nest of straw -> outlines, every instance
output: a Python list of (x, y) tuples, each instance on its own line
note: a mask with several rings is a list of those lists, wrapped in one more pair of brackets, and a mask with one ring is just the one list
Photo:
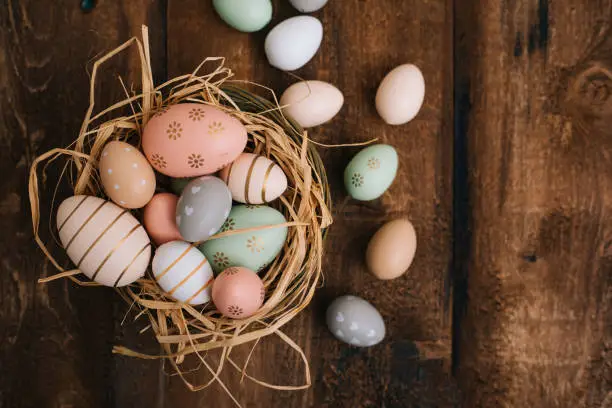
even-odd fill
[[(146, 336), (152, 331), (163, 351), (160, 355), (146, 354), (120, 346), (113, 347), (115, 353), (147, 359), (165, 358), (192, 391), (199, 390), (219, 380), (219, 374), (226, 366), (235, 369), (241, 376), (268, 387), (288, 390), (305, 388), (310, 385), (308, 362), (300, 347), (280, 329), (309, 304), (321, 279), (321, 263), (325, 228), (331, 224), (330, 197), (324, 168), (316, 149), (299, 126), (281, 113), (276, 97), (270, 89), (250, 82), (232, 80), (232, 71), (225, 67), (223, 58), (207, 58), (193, 73), (174, 78), (156, 87), (153, 83), (150, 65), (147, 28), (143, 26), (143, 41), (133, 38), (95, 62), (91, 76), (90, 105), (77, 139), (66, 149), (54, 149), (36, 158), (31, 167), (29, 191), (35, 239), (51, 263), (58, 269), (58, 274), (40, 279), (44, 283), (61, 278), (70, 279), (82, 286), (98, 285), (82, 277), (80, 271), (64, 269), (38, 234), (41, 221), (38, 168), (59, 159), (67, 160), (60, 181), (54, 180), (56, 186), (68, 180), (75, 195), (92, 195), (105, 198), (97, 171), (98, 159), (106, 142), (119, 139), (139, 146), (141, 130), (155, 113), (167, 106), (183, 102), (198, 103), (213, 105), (240, 120), (247, 128), (249, 135), (247, 150), (270, 158), (282, 168), (289, 180), (289, 190), (274, 204), (288, 219), (288, 238), (280, 255), (261, 275), (266, 288), (266, 298), (262, 307), (255, 315), (243, 320), (234, 320), (223, 316), (210, 304), (198, 307), (177, 302), (165, 295), (149, 273), (131, 285), (115, 289), (137, 312), (137, 317), (148, 317)], [(273, 334), (277, 335), (298, 353), (304, 364), (306, 382), (301, 385), (275, 385), (266, 383), (250, 376), (247, 370), (248, 359), (241, 367), (231, 357), (232, 348), (247, 343), (254, 347), (261, 338)], [(126, 99), (96, 113), (94, 97), (98, 70), (108, 60), (132, 47), (137, 48), (142, 67), (142, 90), (136, 94), (127, 94)], [(203, 383), (194, 384), (181, 368), (184, 358), (191, 355), (200, 360), (200, 365), (210, 372), (209, 379)], [(245, 90), (247, 86), (272, 96), (267, 99)], [(214, 364), (207, 357), (207, 352), (217, 349), (219, 357)], [(212, 239), (246, 231), (238, 230), (217, 234)], [(158, 184), (163, 191), (164, 179), (158, 176)], [(134, 214), (138, 219), (141, 214), (134, 210)], [(53, 214), (54, 202), (49, 205)], [(231, 395), (230, 391), (221, 383), (222, 387)]]

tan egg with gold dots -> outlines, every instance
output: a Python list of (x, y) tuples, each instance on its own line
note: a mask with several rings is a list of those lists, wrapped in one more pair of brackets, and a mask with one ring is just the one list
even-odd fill
[(105, 146), (100, 157), (99, 166), (100, 178), (105, 192), (112, 201), (125, 208), (134, 209), (144, 207), (151, 199), (155, 191), (156, 183), (154, 171), (145, 157), (137, 148), (127, 143), (118, 141), (112, 141)]
[(92, 196), (79, 195), (70, 197), (63, 201), (57, 210), (57, 224), (60, 240), (69, 257), (80, 271), (89, 278), (105, 286), (114, 286), (118, 287), (128, 285), (144, 275), (149, 263), (151, 252), (151, 244), (146, 232), (142, 226), (127, 209), (121, 208), (111, 202)]
[(223, 169), (220, 173), (220, 177), (228, 186), (232, 194), (233, 201), (249, 204), (261, 204), (269, 202), (281, 196), (287, 187), (287, 177), (279, 166), (268, 158), (250, 153), (242, 153), (233, 163)]

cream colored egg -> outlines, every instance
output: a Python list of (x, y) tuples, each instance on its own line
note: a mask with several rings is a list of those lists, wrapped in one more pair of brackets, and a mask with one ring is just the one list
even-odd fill
[(343, 105), (344, 99), (342, 92), (334, 86), (326, 82), (314, 80), (312, 81), (302, 81), (294, 84), (287, 88), (281, 97), (280, 102), (284, 114), (289, 116), (299, 123), (302, 127), (307, 128), (317, 126), (329, 121), (339, 112)]
[(182, 241), (171, 241), (157, 248), (152, 263), (153, 274), (158, 284), (166, 294), (181, 302), (196, 305), (205, 303), (210, 300), (212, 283), (214, 279), (212, 268), (203, 254), (195, 247), (189, 243)]
[(127, 209), (121, 208), (111, 202), (92, 196), (79, 195), (70, 197), (63, 201), (57, 211), (57, 223), (60, 240), (68, 255), (78, 269), (91, 279), (105, 286), (114, 286), (118, 287), (128, 285), (144, 275), (149, 263), (151, 252), (150, 240), (141, 224), (131, 214)]
[(135, 147), (127, 143), (118, 141), (112, 141), (105, 146), (100, 157), (99, 168), (101, 182), (105, 192), (111, 200), (122, 207), (132, 209), (144, 207), (152, 198), (156, 187), (156, 181), (153, 169), (143, 154)]
[(228, 186), (232, 194), (233, 200), (243, 203), (252, 204), (260, 204), (272, 201), (282, 195), (287, 187), (287, 177), (279, 166), (266, 157), (257, 155), (250, 153), (243, 153), (230, 165), (224, 168), (220, 173), (220, 177)]
[(379, 279), (384, 280), (394, 279), (405, 273), (412, 263), (415, 255), (417, 243), (417, 239), (415, 230), (411, 222), (406, 219), (398, 219), (389, 222), (382, 226), (374, 235), (371, 239), (367, 248), (366, 255), (366, 263), (370, 272)]
[(379, 86), (376, 96), (376, 108), (379, 114), (386, 123), (393, 125), (398, 125), (406, 123), (413, 119), (417, 114), (422, 106), (425, 94), (425, 83), (423, 75), (419, 68), (412, 64), (405, 64), (397, 67), (388, 73)]

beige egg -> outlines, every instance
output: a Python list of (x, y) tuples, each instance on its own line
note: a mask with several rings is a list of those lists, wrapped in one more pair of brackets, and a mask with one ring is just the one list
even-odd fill
[(127, 143), (118, 141), (112, 141), (105, 146), (102, 152), (99, 163), (100, 178), (105, 192), (111, 200), (122, 207), (132, 209), (144, 207), (151, 199), (155, 191), (156, 181), (153, 169), (143, 154), (135, 147)]
[(287, 88), (280, 98), (280, 105), (283, 106), (282, 110), (284, 114), (292, 118), (305, 128), (317, 126), (329, 121), (339, 112), (343, 105), (344, 99), (342, 92), (334, 86), (326, 82), (314, 80), (310, 81), (302, 81), (294, 84)]
[(69, 257), (73, 261), (77, 268), (89, 278), (105, 286), (114, 286), (118, 287), (128, 285), (144, 275), (149, 263), (151, 252), (151, 246), (150, 241), (143, 227), (127, 209), (121, 208), (111, 202), (92, 196), (79, 195), (70, 197), (63, 201), (57, 211), (57, 224), (60, 240)]
[(416, 232), (411, 222), (406, 219), (398, 219), (389, 222), (382, 226), (374, 235), (369, 242), (366, 253), (366, 261), (368, 269), (373, 275), (382, 280), (387, 280), (394, 279), (405, 273), (410, 266), (414, 258), (417, 244)]
[(425, 83), (423, 75), (419, 68), (412, 64), (405, 64), (397, 67), (388, 73), (379, 86), (376, 96), (376, 108), (379, 114), (386, 123), (393, 125), (398, 125), (406, 123), (413, 119), (419, 111), (423, 103), (425, 94)]
[(224, 168), (220, 173), (220, 177), (228, 186), (232, 194), (233, 200), (243, 203), (252, 204), (261, 204), (272, 201), (282, 195), (287, 187), (287, 177), (279, 166), (266, 157), (257, 155), (250, 153), (242, 153), (232, 164)]

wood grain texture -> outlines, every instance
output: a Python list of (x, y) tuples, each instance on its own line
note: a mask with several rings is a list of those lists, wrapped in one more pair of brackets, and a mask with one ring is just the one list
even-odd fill
[[(327, 241), (324, 283), (312, 305), (283, 329), (307, 352), (314, 386), (300, 392), (278, 392), (244, 381), (229, 367), (221, 377), (244, 407), (558, 407), (612, 408), (612, 72), (612, 0), (507, 1), (395, 0), (332, 1), (315, 15), (324, 23), (324, 41), (315, 58), (296, 74), (302, 78), (329, 81), (344, 91), (346, 106), (332, 122), (309, 132), (314, 140), (332, 144), (358, 142), (376, 138), (397, 148), (400, 158), (399, 175), (389, 192), (372, 204), (346, 199), (341, 172), (358, 148), (321, 149), (333, 191), (335, 223)], [(161, 363), (110, 355), (112, 345), (120, 344), (154, 353), (158, 351), (153, 338), (137, 334), (143, 323), (126, 314), (127, 306), (109, 289), (80, 289), (63, 281), (39, 286), (35, 279), (53, 272), (32, 241), (25, 181), (28, 167), (34, 155), (73, 140), (88, 102), (88, 70), (93, 59), (140, 32), (141, 23), (150, 26), (155, 81), (190, 72), (206, 56), (224, 56), (238, 78), (268, 85), (279, 94), (296, 78), (268, 66), (263, 49), (265, 34), (275, 24), (298, 13), (284, 0), (276, 0), (273, 24), (255, 35), (240, 33), (222, 23), (207, 0), (101, 0), (90, 14), (82, 14), (76, 1), (11, 0), (0, 6), (0, 175), (0, 336), (0, 407), (234, 407), (219, 385), (193, 394)], [(365, 271), (363, 256), (368, 239), (384, 221), (405, 215), (414, 222), (419, 238), (416, 260), (409, 274), (393, 282), (377, 281)], [(388, 337), (381, 346), (357, 350), (335, 341), (325, 328), (324, 313), (332, 298), (350, 292), (373, 302), (388, 323)], [(418, 117), (406, 126), (386, 126), (376, 114), (373, 101), (377, 84), (391, 68), (409, 61), (422, 67), (427, 85), (425, 104)], [(259, 342), (249, 364), (250, 375), (275, 384), (301, 384), (305, 378), (297, 356), (276, 337)], [(102, 107), (123, 97), (117, 75), (138, 90), (140, 73), (135, 53), (127, 53), (103, 67), (97, 101)], [(231, 354), (240, 363), (251, 349), (242, 346)], [(452, 368), (461, 392), (449, 374), (452, 349)], [(48, 172), (50, 182), (57, 176), (57, 167)], [(200, 371), (197, 380), (211, 378)], [(51, 199), (51, 182), (44, 198)]]
[[(241, 385), (234, 371), (221, 376), (244, 406), (289, 407), (370, 407), (452, 406), (455, 395), (448, 374), (450, 363), (450, 296), (447, 279), (451, 256), (452, 88), (452, 25), (451, 2), (445, 0), (429, 1), (368, 0), (355, 2), (332, 1), (315, 15), (323, 21), (324, 33), (321, 49), (307, 65), (294, 73), (302, 78), (329, 81), (345, 94), (345, 107), (332, 122), (312, 130), (309, 135), (319, 142), (332, 144), (360, 142), (375, 138), (395, 146), (400, 156), (400, 169), (395, 183), (380, 200), (370, 203), (347, 200), (342, 181), (343, 169), (358, 148), (321, 149), (329, 176), (334, 198), (334, 223), (327, 240), (324, 270), (325, 283), (310, 307), (284, 329), (304, 349), (311, 362), (313, 387), (303, 392), (276, 392), (245, 381)], [(170, 1), (168, 5), (168, 74), (173, 76), (189, 72), (206, 56), (225, 56), (237, 79), (246, 79), (270, 86), (278, 95), (297, 79), (269, 66), (263, 50), (265, 35), (271, 27), (286, 18), (298, 14), (286, 1), (274, 1), (275, 13), (271, 25), (258, 34), (244, 34), (226, 26), (215, 13), (209, 3), (196, 0)], [(378, 281), (367, 273), (363, 259), (368, 239), (385, 221), (407, 215), (414, 223), (420, 240), (416, 260), (409, 274), (392, 282)], [(353, 349), (333, 339), (325, 327), (324, 310), (334, 297), (348, 293), (359, 295), (372, 302), (381, 312), (387, 323), (388, 336), (383, 345), (370, 349)], [(379, 82), (390, 69), (408, 61), (423, 68), (428, 91), (423, 109), (416, 120), (405, 126), (389, 127), (378, 116), (374, 107), (374, 95)], [(299, 384), (304, 380), (298, 358), (274, 337), (260, 341), (249, 366), (249, 373), (274, 384)], [(217, 385), (197, 394), (189, 394), (178, 380), (169, 385), (167, 405), (176, 400), (195, 405), (213, 400), (222, 407), (234, 406)], [(249, 347), (231, 352), (244, 359)]]
[(457, 316), (456, 326), (461, 328), (455, 355), (457, 374), (466, 407), (612, 407), (612, 257), (612, 168), (611, 164), (612, 84), (611, 2), (607, 1), (464, 1), (456, 10), (455, 61), (457, 69), (457, 138), (466, 155), (465, 186), (469, 200), (464, 269), (459, 279), (468, 305)]
[[(134, 341), (134, 334), (120, 327), (126, 307), (113, 291), (102, 289), (83, 290), (64, 281), (41, 286), (36, 280), (55, 271), (46, 261), (32, 239), (26, 181), (30, 163), (35, 156), (53, 147), (64, 146), (75, 138), (87, 106), (91, 61), (100, 53), (108, 51), (139, 32), (141, 23), (161, 24), (161, 10), (150, 1), (134, 1), (124, 5), (118, 2), (104, 2), (91, 14), (83, 14), (75, 1), (49, 2), (10, 0), (0, 7), (0, 160), (0, 171), (3, 175), (0, 185), (0, 255), (2, 260), (0, 278), (0, 407), (83, 407), (136, 406), (138, 401), (149, 407), (155, 407), (158, 370), (158, 364), (127, 365), (111, 355), (112, 344)], [(98, 96), (99, 104), (106, 105), (121, 98), (122, 91), (116, 77), (119, 73), (128, 82), (139, 79), (133, 75), (132, 59), (128, 56), (111, 61), (100, 78), (105, 84)], [(53, 167), (49, 169), (44, 198), (48, 203), (59, 171)], [(158, 47), (163, 44), (154, 36), (153, 44)], [(48, 229), (43, 225), (44, 238), (49, 238)], [(43, 213), (43, 219), (48, 219), (49, 211)], [(148, 388), (155, 392), (141, 392)]]

